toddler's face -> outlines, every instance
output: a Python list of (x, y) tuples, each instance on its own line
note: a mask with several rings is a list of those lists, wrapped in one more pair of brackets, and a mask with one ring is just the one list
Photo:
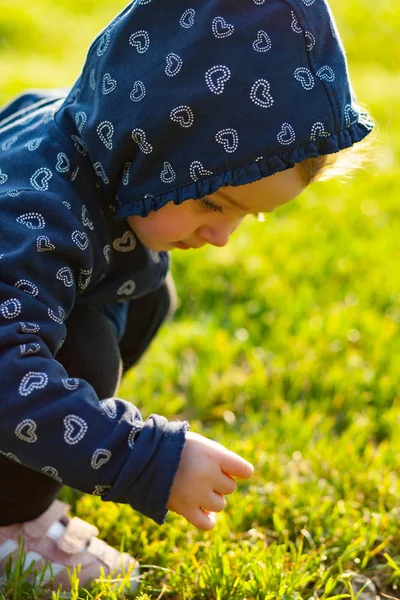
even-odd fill
[(306, 187), (297, 164), (295, 167), (243, 186), (225, 186), (210, 196), (197, 200), (186, 200), (180, 206), (170, 202), (156, 212), (151, 212), (148, 217), (130, 216), (127, 220), (131, 228), (144, 245), (156, 251), (169, 251), (176, 248), (183, 249), (196, 249), (208, 244), (221, 247), (227, 244), (231, 235), (238, 227), (246, 215), (267, 212), (271, 212), (277, 207), (290, 201), (299, 195)]

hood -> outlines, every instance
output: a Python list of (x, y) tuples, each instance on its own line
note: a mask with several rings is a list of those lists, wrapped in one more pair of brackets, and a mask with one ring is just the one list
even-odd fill
[(371, 131), (373, 124), (366, 113), (360, 110), (350, 83), (344, 50), (329, 7), (323, 0), (242, 0), (192, 0), (189, 9), (186, 0), (137, 0), (130, 4), (99, 34), (90, 47), (82, 74), (54, 117), (58, 127), (67, 131), (77, 150), (88, 158), (97, 177), (100, 192), (114, 207), (117, 220), (133, 214), (146, 216), (172, 200), (175, 204), (209, 195), (226, 185), (242, 185), (290, 168), (306, 158), (337, 152), (361, 140)]

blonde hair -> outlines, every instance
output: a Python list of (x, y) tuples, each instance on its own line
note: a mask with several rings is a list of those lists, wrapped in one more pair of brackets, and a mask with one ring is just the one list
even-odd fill
[(362, 169), (372, 162), (377, 139), (376, 134), (372, 133), (361, 141), (356, 143), (352, 146), (336, 153), (306, 159), (298, 164), (305, 182), (307, 186), (315, 182), (338, 178), (345, 180), (351, 178), (357, 169)]

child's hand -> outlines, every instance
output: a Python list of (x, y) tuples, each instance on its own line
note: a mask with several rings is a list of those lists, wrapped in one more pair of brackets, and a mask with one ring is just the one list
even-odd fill
[(236, 488), (236, 483), (233, 477), (247, 479), (255, 472), (252, 465), (238, 455), (228, 450), (223, 446), (196, 433), (186, 432), (186, 439), (178, 469), (172, 487), (167, 508), (183, 516), (194, 526), (203, 530), (211, 530), (216, 524), (214, 513), (222, 511), (226, 505), (226, 501), (223, 496), (233, 493)]

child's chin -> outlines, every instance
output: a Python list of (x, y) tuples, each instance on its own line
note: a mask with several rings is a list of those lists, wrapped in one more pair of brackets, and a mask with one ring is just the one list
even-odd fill
[(150, 250), (158, 252), (167, 251), (171, 250), (175, 247), (172, 243), (159, 241), (150, 239), (145, 236), (140, 235), (136, 230), (134, 232), (136, 236), (142, 244)]
[(162, 252), (169, 251), (175, 248), (175, 245), (171, 243), (167, 242), (161, 243), (163, 242), (156, 242), (146, 241), (148, 242), (143, 242), (145, 246), (151, 250), (158, 252)]

